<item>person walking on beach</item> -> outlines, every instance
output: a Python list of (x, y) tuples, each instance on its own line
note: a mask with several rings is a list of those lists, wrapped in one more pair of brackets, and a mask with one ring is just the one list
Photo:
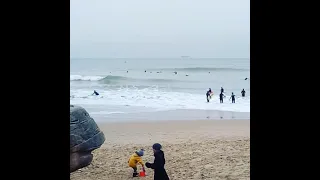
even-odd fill
[(235, 103), (235, 96), (232, 91), (232, 94), (229, 100), (232, 99), (232, 103)]
[(138, 163), (141, 164), (143, 171), (145, 172), (144, 164), (141, 157), (144, 155), (144, 151), (142, 148), (141, 150), (137, 151), (129, 157), (128, 163), (129, 167), (133, 168), (134, 172), (133, 173), (133, 177), (138, 177), (137, 166)]
[(220, 103), (223, 103), (223, 98), (225, 97), (223, 93), (221, 92), (219, 96), (220, 98)]
[(243, 98), (244, 96), (245, 98), (245, 92), (244, 88), (241, 92)]
[(158, 143), (154, 143), (152, 147), (153, 148), (154, 156), (155, 156), (154, 163), (152, 163), (146, 162), (146, 167), (149, 168), (154, 169), (154, 180), (169, 180), (169, 178), (164, 167), (165, 163), (165, 161), (164, 152), (161, 150), (162, 146)]

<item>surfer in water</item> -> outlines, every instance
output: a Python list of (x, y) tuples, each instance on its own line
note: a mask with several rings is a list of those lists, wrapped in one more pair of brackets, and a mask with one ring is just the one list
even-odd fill
[(209, 102), (210, 96), (210, 91), (209, 89), (206, 93), (207, 101), (208, 102)]
[(99, 94), (95, 89), (92, 95), (99, 95)]
[(245, 92), (244, 88), (241, 92), (243, 98), (244, 96), (245, 98)]
[(220, 103), (223, 103), (223, 98), (225, 97), (223, 93), (221, 92), (219, 96), (220, 100)]
[(232, 94), (229, 100), (232, 99), (232, 103), (235, 103), (235, 96), (232, 91)]

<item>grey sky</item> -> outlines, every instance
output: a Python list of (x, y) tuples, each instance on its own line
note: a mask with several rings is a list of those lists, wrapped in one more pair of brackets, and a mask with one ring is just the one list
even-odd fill
[(71, 57), (133, 57), (178, 57), (182, 56), (201, 57), (224, 57), (245, 58), (249, 57), (250, 51), (250, 0), (70, 0), (70, 49)]

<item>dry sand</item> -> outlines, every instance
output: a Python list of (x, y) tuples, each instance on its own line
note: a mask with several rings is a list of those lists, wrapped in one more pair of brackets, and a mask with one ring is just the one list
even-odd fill
[(166, 162), (165, 168), (171, 180), (208, 179), (233, 179), (237, 180), (244, 179), (250, 179), (250, 120), (201, 120), (197, 121), (174, 121), (111, 123), (98, 124), (100, 128), (105, 134), (106, 140), (103, 146), (93, 152), (94, 158), (91, 165), (70, 174), (70, 180), (115, 180), (138, 179), (150, 180), (154, 178), (152, 169), (146, 169), (147, 177), (140, 177), (132, 178), (132, 169), (128, 167), (127, 161), (131, 154), (141, 148), (145, 148), (144, 162), (153, 162), (152, 144), (157, 142), (163, 145), (163, 150), (165, 154)]

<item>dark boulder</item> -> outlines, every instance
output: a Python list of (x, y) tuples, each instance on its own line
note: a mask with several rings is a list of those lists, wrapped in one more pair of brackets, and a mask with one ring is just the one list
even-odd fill
[(83, 108), (79, 106), (70, 105), (70, 172), (76, 171), (78, 169), (88, 166), (91, 162), (93, 158), (92, 151), (101, 147), (105, 140), (105, 137), (103, 133), (99, 128), (93, 118), (91, 118), (87, 111)]

